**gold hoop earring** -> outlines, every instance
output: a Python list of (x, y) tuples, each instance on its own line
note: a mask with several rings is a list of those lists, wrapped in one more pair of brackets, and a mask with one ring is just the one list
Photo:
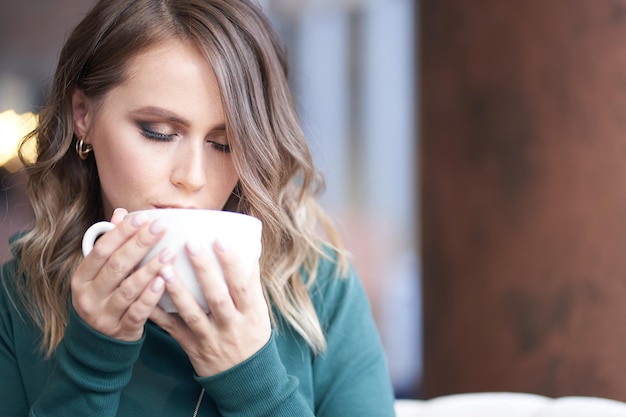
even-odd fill
[(92, 152), (93, 148), (90, 144), (84, 143), (84, 139), (77, 139), (75, 148), (78, 155), (81, 160), (86, 160), (88, 156), (88, 154)]

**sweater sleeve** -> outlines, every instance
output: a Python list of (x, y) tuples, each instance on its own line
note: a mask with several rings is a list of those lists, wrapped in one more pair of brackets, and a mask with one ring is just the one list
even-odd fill
[(221, 416), (226, 417), (244, 416), (267, 417), (300, 417), (315, 416), (298, 390), (298, 380), (288, 374), (281, 361), (273, 334), (267, 344), (258, 352), (247, 360), (229, 370), (208, 378), (197, 378), (198, 382), (204, 387), (208, 395), (215, 400)]
[(10, 289), (10, 285), (15, 278), (16, 268), (16, 264), (14, 261), (4, 264), (0, 270), (0, 383), (0, 415), (5, 416), (26, 416), (28, 413), (28, 402), (17, 360), (17, 350), (14, 343), (14, 327), (11, 319), (13, 301)]
[(327, 340), (327, 350), (314, 359), (314, 372), (316, 415), (320, 417), (343, 416), (376, 417), (394, 416), (394, 394), (381, 341), (373, 317), (367, 295), (352, 267), (346, 278), (332, 278), (335, 274), (335, 267), (328, 262), (320, 271), (318, 289), (312, 295), (325, 331)]
[(124, 342), (106, 336), (94, 330), (85, 323), (70, 305), (70, 316), (64, 337), (58, 347), (51, 375), (42, 393), (30, 411), (30, 417), (105, 416), (113, 416), (117, 414), (122, 389), (130, 380), (133, 366), (139, 355), (143, 339), (136, 342)]
[(318, 282), (311, 291), (313, 301), (326, 334), (327, 350), (313, 359), (314, 400), (315, 410), (310, 407), (298, 389), (298, 379), (288, 374), (281, 360), (274, 334), (266, 346), (246, 361), (229, 370), (209, 378), (198, 379), (209, 395), (215, 400), (221, 415), (225, 417), (246, 416), (263, 417), (267, 416), (368, 417), (395, 417), (393, 390), (382, 346), (366, 294), (353, 269), (346, 278), (337, 278), (333, 262), (324, 262), (318, 273)]

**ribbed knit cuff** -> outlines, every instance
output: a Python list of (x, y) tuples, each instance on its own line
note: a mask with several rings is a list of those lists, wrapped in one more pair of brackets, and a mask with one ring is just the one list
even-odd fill
[(105, 335), (95, 330), (80, 318), (70, 303), (69, 312), (69, 319), (64, 338), (59, 348), (58, 354), (63, 355), (65, 349), (67, 356), (67, 361), (63, 361), (65, 370), (70, 378), (76, 381), (78, 385), (83, 386), (95, 391), (107, 392), (117, 390), (126, 385), (130, 379), (133, 366), (139, 356), (145, 335), (139, 341), (129, 342), (118, 340)]
[(206, 378), (196, 377), (197, 381), (204, 387), (208, 395), (212, 397), (216, 402), (220, 411), (224, 414), (235, 413), (243, 409), (256, 409), (259, 415), (272, 415), (272, 411), (293, 395), (297, 388), (298, 382), (296, 378), (288, 376), (285, 368), (280, 358), (274, 335), (273, 334), (267, 344), (250, 358), (230, 369), (216, 375)]

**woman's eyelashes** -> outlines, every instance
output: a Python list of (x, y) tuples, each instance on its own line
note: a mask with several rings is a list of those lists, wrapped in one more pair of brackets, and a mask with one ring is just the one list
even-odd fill
[(213, 141), (209, 141), (209, 142), (213, 148), (220, 152), (225, 153), (230, 153), (230, 146), (227, 144), (225, 144)]
[(177, 135), (174, 133), (164, 133), (157, 131), (157, 129), (149, 124), (143, 123), (139, 123), (141, 134), (145, 137), (152, 140), (163, 141), (168, 141)]
[[(163, 142), (172, 140), (174, 137), (178, 136), (178, 133), (163, 133), (159, 128), (148, 123), (139, 123), (140, 131), (142, 135), (148, 139), (158, 141), (163, 141)], [(231, 150), (230, 147), (227, 143), (221, 143), (226, 140), (218, 139), (216, 140), (214, 136), (211, 136), (205, 140), (214, 149), (222, 153), (230, 153)], [(220, 134), (220, 138), (222, 137)]]

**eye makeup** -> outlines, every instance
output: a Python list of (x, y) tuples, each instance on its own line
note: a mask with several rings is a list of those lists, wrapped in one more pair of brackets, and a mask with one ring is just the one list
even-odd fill
[(172, 133), (163, 133), (158, 131), (152, 124), (148, 123), (144, 123), (140, 122), (139, 125), (140, 131), (143, 136), (151, 140), (164, 141), (169, 141), (178, 134)]

